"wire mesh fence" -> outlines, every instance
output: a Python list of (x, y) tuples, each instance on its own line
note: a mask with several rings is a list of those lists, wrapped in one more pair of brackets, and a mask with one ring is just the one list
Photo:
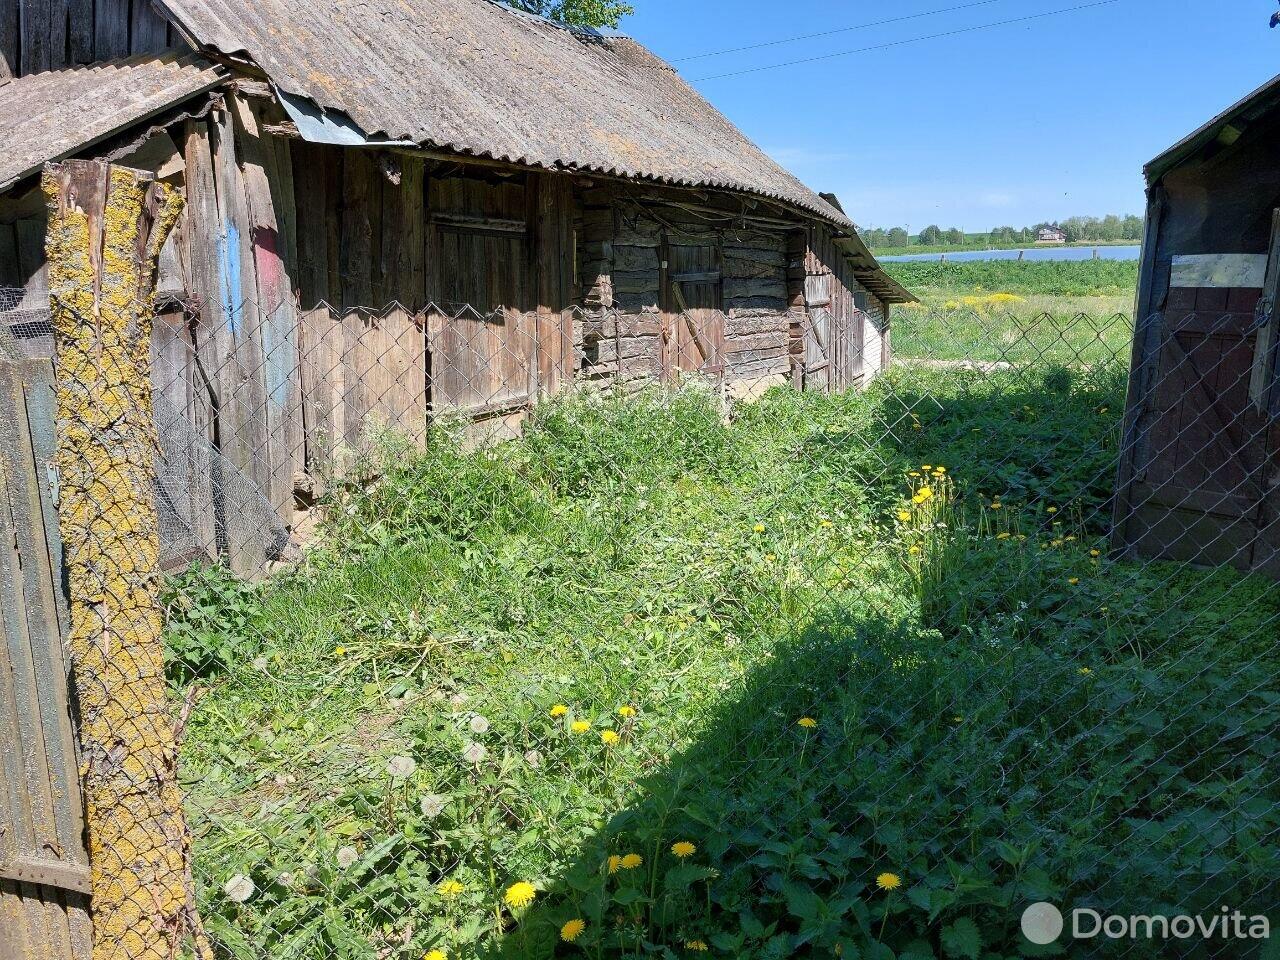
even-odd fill
[[(456, 305), (339, 312), (322, 306), (281, 329), (246, 304), (212, 328), (178, 304), (157, 318), (152, 350), (156, 477), (170, 699), (182, 716), (181, 764), (198, 902), (214, 956), (381, 960), (476, 956), (845, 957), (1252, 956), (1280, 888), (1280, 777), (1276, 562), (1280, 433), (1247, 399), (1251, 366), (1227, 350), (1178, 340), (1175, 319), (1152, 344), (1159, 374), (1131, 379), (1131, 319), (915, 308), (895, 316), (890, 364), (846, 389), (805, 389), (803, 349), (768, 367), (680, 361), (668, 317), (593, 311), (542, 317)], [(692, 343), (715, 340), (715, 315), (688, 319)]]

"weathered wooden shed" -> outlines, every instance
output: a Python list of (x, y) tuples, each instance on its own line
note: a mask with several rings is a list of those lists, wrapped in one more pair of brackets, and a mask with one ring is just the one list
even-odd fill
[[(354, 449), (374, 419), (417, 436), (431, 416), (450, 414), (512, 430), (538, 399), (576, 381), (622, 386), (698, 372), (742, 393), (778, 382), (818, 390), (857, 388), (889, 364), (889, 307), (912, 298), (878, 266), (834, 196), (817, 194), (776, 164), (664, 63), (635, 41), (614, 32), (567, 28), (486, 0), (333, 0), (322, 8), (281, 0), (244, 4), (204, 0), (100, 0), (89, 32), (68, 0), (20, 0), (22, 15), (0, 29), (0, 159), (0, 288), (11, 288), (8, 326), (27, 355), (48, 350), (47, 329), (31, 319), (48, 302), (43, 280), (44, 209), (37, 182), (42, 163), (67, 157), (99, 157), (151, 171), (186, 190), (187, 210), (162, 260), (163, 311), (155, 336), (157, 415), (175, 432), (204, 439), (225, 462), (222, 473), (262, 493), (287, 529), (296, 491), (331, 470), (338, 449)], [(196, 553), (218, 538), (218, 509), (205, 509), (211, 455), (174, 451), (188, 488), (180, 497)]]
[(1164, 152), (1146, 167), (1148, 205), (1135, 318), (1135, 334), (1115, 511), (1115, 539), (1123, 552), (1207, 564), (1227, 564), (1280, 577), (1280, 370), (1277, 363), (1280, 277), (1280, 81), (1279, 76)]

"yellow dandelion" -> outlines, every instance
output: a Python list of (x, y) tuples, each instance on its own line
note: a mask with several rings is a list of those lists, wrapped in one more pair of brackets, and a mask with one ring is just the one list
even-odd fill
[(610, 855), (606, 862), (607, 870), (610, 875), (616, 874), (621, 867), (622, 857), (618, 855)]
[(693, 843), (686, 841), (680, 841), (675, 843), (671, 847), (671, 851), (677, 858), (684, 859), (694, 854), (697, 849)]
[(568, 921), (561, 927), (560, 936), (563, 941), (573, 943), (585, 930), (586, 924), (584, 920), (580, 918), (575, 918)]
[(812, 717), (804, 716), (797, 721), (797, 725), (803, 728), (810, 729), (816, 728), (818, 726), (818, 722)]
[(347, 651), (344, 646), (337, 646), (333, 652), (334, 656), (340, 657), (345, 655)]
[(1092, 672), (1091, 668), (1087, 667), (1081, 667), (1078, 671), (1079, 674), (1086, 676), (1090, 675)]
[(919, 431), (922, 430), (922, 425), (919, 421), (915, 421), (912, 426), (913, 430)]
[(703, 941), (699, 939), (685, 941), (685, 949), (695, 952), (707, 952), (709, 949), (708, 945)]
[(917, 471), (910, 471), (907, 476), (920, 478), (921, 474)]
[(917, 495), (923, 499), (921, 500), (926, 500), (930, 499), (935, 495), (933, 490), (930, 486), (926, 485), (920, 488)]
[(601, 740), (604, 745), (609, 746), (616, 744), (620, 738), (617, 732), (612, 730), (608, 729), (601, 731), (600, 736)]
[(464, 885), (456, 879), (448, 879), (439, 884), (437, 891), (440, 896), (447, 899), (452, 899), (460, 895), (465, 889)]
[(1068, 583), (1073, 586), (1080, 584), (1080, 579), (1077, 577), (1073, 577), (1068, 579)]
[(766, 530), (766, 526), (762, 523), (756, 523), (753, 528), (754, 533), (764, 533)]
[(908, 553), (913, 556), (921, 554), (921, 547), (912, 545), (909, 549)]
[(1001, 510), (1003, 505), (997, 501), (990, 504), (990, 509), (995, 510)]
[(820, 523), (820, 527), (824, 529), (830, 529), (833, 525), (832, 521), (827, 519), (823, 519)]
[(1097, 549), (1090, 549), (1089, 553), (1091, 557), (1098, 557), (1101, 555), (1101, 551)]
[(1002, 532), (998, 533), (996, 539), (999, 540), (1006, 540), (1010, 538), (1011, 534), (1008, 532)]
[(582, 720), (578, 720), (571, 723), (570, 728), (573, 733), (578, 734), (587, 732), (591, 727), (590, 721)]
[(563, 704), (555, 704), (550, 709), (549, 713), (551, 717), (558, 718), (567, 714), (569, 708)]
[(947, 471), (947, 467), (940, 465), (934, 468), (934, 472), (940, 474), (945, 474)]
[(1054, 514), (1058, 512), (1058, 508), (1055, 506), (1051, 506), (1046, 508), (1046, 512), (1050, 514)]
[(883, 872), (876, 877), (876, 884), (878, 888), (886, 892), (895, 890), (901, 886), (901, 879), (899, 875), (891, 872)]
[(776, 561), (776, 554), (772, 553), (765, 553), (764, 559), (766, 563), (772, 563)]
[(635, 708), (629, 705), (622, 705), (617, 710), (618, 715), (627, 718), (635, 716), (637, 712)]
[(620, 864), (621, 868), (627, 870), (635, 869), (642, 865), (644, 861), (642, 856), (636, 853), (630, 853), (621, 857)]
[(910, 520), (912, 515), (910, 511), (904, 510), (900, 510), (897, 514), (898, 520), (902, 522), (906, 522)]
[(933, 469), (933, 466), (930, 464), (925, 464), (920, 468), (924, 471), (929, 471)]
[(960, 715), (957, 715), (952, 717), (952, 722), (956, 724), (960, 724), (964, 721), (964, 717)]
[(504, 892), (504, 901), (510, 908), (524, 908), (533, 902), (537, 892), (533, 884), (523, 881), (514, 883)]
[(440, 949), (433, 949), (424, 954), (422, 960), (447, 960), (447, 955), (445, 951)]

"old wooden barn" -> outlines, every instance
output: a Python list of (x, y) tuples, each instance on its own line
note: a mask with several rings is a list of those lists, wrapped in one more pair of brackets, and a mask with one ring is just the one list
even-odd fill
[(230, 5), (208, 0), (99, 0), (88, 19), (69, 0), (20, 0), (20, 15), (0, 23), (0, 290), (0, 334), (23, 356), (49, 355), (40, 169), (68, 156), (102, 158), (151, 172), (186, 191), (184, 219), (162, 258), (163, 311), (155, 330), (155, 392), (170, 487), (161, 504), (186, 544), (173, 557), (234, 549), (236, 517), (252, 513), (255, 493), (279, 516), (273, 539), (287, 537), (297, 490), (312, 490), (379, 425), (420, 436), (430, 418), (449, 414), (509, 434), (538, 399), (576, 381), (612, 387), (699, 374), (740, 393), (779, 383), (820, 390), (855, 388), (889, 363), (889, 307), (911, 297), (879, 268), (834, 197), (815, 193), (773, 162), (664, 63), (631, 39), (606, 31), (572, 29), (484, 0), (336, 1), (325, 15), (286, 0)]
[(1227, 564), (1280, 577), (1280, 371), (1277, 364), (1280, 273), (1280, 85), (1279, 76), (1175, 145), (1146, 166), (1148, 205), (1135, 320), (1136, 327), (1116, 509), (1116, 544), (1126, 552), (1208, 564)]

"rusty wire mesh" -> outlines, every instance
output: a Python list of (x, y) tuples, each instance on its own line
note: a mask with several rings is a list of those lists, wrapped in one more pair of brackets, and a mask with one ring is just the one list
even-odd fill
[[(184, 716), (182, 762), (199, 903), (217, 957), (415, 960), (470, 956), (933, 957), (1251, 955), (1263, 942), (1248, 935), (1095, 936), (1036, 946), (1023, 912), (1036, 902), (1118, 916), (1254, 917), (1274, 910), (1280, 883), (1277, 643), (1280, 593), (1265, 571), (1277, 547), (1277, 428), (1241, 399), (1244, 379), (1193, 348), (1132, 389), (1131, 405), (1147, 414), (1124, 426), (1133, 330), (1129, 317), (913, 310), (895, 316), (892, 363), (849, 390), (805, 389), (793, 350), (782, 370), (743, 380), (732, 369), (681, 370), (664, 359), (664, 325), (619, 313), (568, 311), (548, 320), (574, 349), (570, 372), (549, 389), (539, 373), (540, 334), (526, 315), (447, 308), (302, 312), (294, 337), (244, 325), (242, 308), (210, 328), (181, 309), (159, 321), (153, 360), (157, 508), (186, 538), (163, 558), (170, 700)], [(1213, 460), (1222, 434), (1244, 429), (1262, 458), (1243, 473)], [(1235, 411), (1223, 426), (1191, 423), (1178, 403), (1205, 390)], [(1245, 523), (1205, 523), (1248, 495), (1257, 500)], [(1200, 464), (1194, 491), (1178, 493), (1173, 474)]]

